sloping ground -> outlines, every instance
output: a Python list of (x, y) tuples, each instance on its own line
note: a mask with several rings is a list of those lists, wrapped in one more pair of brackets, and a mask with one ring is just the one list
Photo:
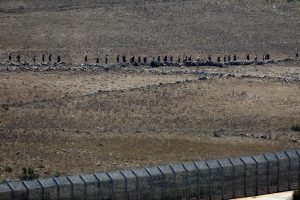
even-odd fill
[(28, 61), (34, 51), (40, 55), (46, 51), (54, 54), (61, 53), (64, 61), (73, 62), (82, 62), (84, 54), (88, 54), (90, 60), (100, 53), (102, 63), (104, 54), (108, 54), (112, 57), (118, 54), (136, 55), (141, 54), (147, 55), (170, 54), (177, 56), (185, 54), (190, 54), (194, 56), (212, 54), (231, 53), (238, 52), (239, 54), (254, 53), (262, 54), (268, 52), (273, 56), (293, 55), (300, 42), (300, 2), (295, 0), (290, 2), (284, 0), (268, 1), (254, 0), (250, 1), (244, 0), (218, 0), (180, 1), (124, 1), (112, 4), (112, 0), (104, 1), (76, 1), (66, 0), (62, 1), (30, 0), (23, 1), (17, 0), (2, 0), (0, 4), (0, 51), (3, 59), (8, 51), (19, 52), (26, 55)]
[(299, 84), (287, 83), (264, 80), (258, 80), (225, 78), (223, 79), (213, 79), (205, 81), (199, 81), (161, 85), (155, 85), (151, 87), (134, 89), (125, 91), (101, 92), (97, 94), (74, 98), (69, 97), (47, 101), (34, 102), (28, 105), (12, 107), (7, 110), (3, 110), (2, 126), (18, 128), (52, 128), (87, 129), (100, 127), (105, 130), (134, 131), (150, 131), (159, 132), (163, 130), (173, 132), (181, 131), (194, 132), (221, 129), (229, 129), (247, 131), (266, 132), (270, 130), (274, 131), (281, 128), (288, 128), (299, 121), (300, 111)]
[[(299, 133), (290, 131), (292, 124), (300, 122), (299, 96), (300, 92), (298, 82), (287, 82), (262, 79), (215, 78), (204, 81), (197, 80), (185, 81), (196, 77), (188, 75), (158, 75), (146, 73), (132, 73), (110, 72), (93, 73), (55, 72), (36, 72), (14, 73), (1, 73), (0, 91), (1, 91), (0, 102), (7, 102), (0, 106), (0, 171), (1, 179), (21, 177), (22, 167), (31, 167), (42, 176), (51, 176), (59, 174), (69, 174), (88, 173), (155, 164), (243, 155), (282, 150), (299, 146)], [(106, 90), (114, 89), (112, 92), (97, 92), (93, 94), (97, 89)]]

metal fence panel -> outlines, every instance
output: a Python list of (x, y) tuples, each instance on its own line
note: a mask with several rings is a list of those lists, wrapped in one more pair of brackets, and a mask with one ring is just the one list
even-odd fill
[(234, 182), (235, 194), (235, 198), (242, 197), (246, 196), (245, 195), (245, 178), (244, 180), (245, 174), (245, 167), (243, 163), (240, 159), (241, 158), (231, 158), (231, 160), (234, 166)]
[(287, 191), (289, 188), (289, 160), (287, 156), (284, 152), (276, 152), (275, 154), (276, 156), (279, 160), (279, 175), (278, 179), (279, 183), (279, 191)]
[(38, 199), (43, 198), (43, 193), (42, 195), (43, 190), (41, 186), (38, 182), (37, 180), (32, 180), (34, 181), (23, 181), (23, 183), (28, 190), (28, 199)]
[(138, 192), (138, 199), (146, 199), (144, 200), (150, 199), (151, 192), (150, 181), (150, 177), (145, 168), (141, 168), (143, 169), (139, 169), (133, 170), (136, 175), (138, 178), (138, 182), (137, 186)]
[(198, 171), (194, 163), (192, 162), (184, 162), (183, 165), (186, 168), (187, 172), (186, 172), (188, 176), (189, 188), (189, 195), (190, 199), (194, 199), (192, 198), (198, 199), (199, 191), (199, 181), (200, 175), (198, 178)]
[(205, 161), (201, 161), (199, 162), (195, 162), (196, 166), (199, 168), (200, 172), (200, 199), (211, 199), (211, 175), (209, 166), (207, 165)]
[(267, 178), (268, 173), (267, 166), (267, 162), (266, 158), (262, 155), (257, 155), (252, 158), (256, 161), (257, 165), (257, 177), (256, 181), (257, 185), (257, 191), (258, 195), (263, 194), (267, 194), (268, 192), (268, 176)]
[(279, 164), (277, 159), (274, 153), (266, 153), (268, 154), (264, 154), (266, 158), (268, 161), (268, 174), (269, 186), (269, 193), (273, 193), (278, 192), (278, 168)]
[(224, 195), (223, 193), (224, 199), (229, 199), (234, 198), (234, 189), (233, 184), (234, 178), (233, 180), (234, 173), (233, 166), (230, 161), (229, 159), (221, 159), (219, 161), (223, 168), (222, 177), (223, 175), (223, 189)]
[(163, 183), (164, 193), (163, 198), (166, 199), (167, 199), (173, 196), (173, 191), (174, 191), (173, 187), (174, 179), (170, 166), (165, 165), (161, 165), (157, 167), (158, 169), (162, 174), (164, 178), (163, 179)]
[(1, 193), (0, 198), (0, 200), (10, 200), (12, 197), (12, 192), (8, 185), (6, 183), (2, 183), (1, 185), (0, 183), (0, 195)]
[(78, 176), (68, 176), (67, 178), (71, 184), (71, 189), (72, 187), (71, 193), (72, 199), (75, 199), (76, 196), (76, 199), (84, 199), (85, 197), (85, 188), (83, 180)]
[(222, 186), (221, 171), (221, 167), (217, 161), (218, 160), (208, 160), (207, 163), (210, 169), (211, 173), (210, 177), (211, 183), (211, 198), (214, 199), (221, 199), (222, 197)]
[(114, 185), (113, 183), (107, 174), (108, 173), (96, 173), (95, 175), (99, 178), (100, 182), (100, 198), (101, 200), (114, 199), (114, 194), (113, 196), (114, 189)]
[(127, 194), (126, 195), (126, 199), (137, 199), (136, 187), (137, 183), (136, 178), (132, 172), (133, 171), (128, 170), (124, 170), (123, 172), (122, 170), (123, 176), (124, 174), (126, 181), (125, 179), (126, 183), (126, 190)]
[(176, 180), (173, 181), (173, 191), (175, 186), (175, 191), (176, 192), (172, 192), (177, 195), (177, 199), (184, 199), (188, 197), (188, 185), (189, 183), (187, 181), (187, 174), (182, 164), (176, 164), (172, 165), (172, 169), (173, 168), (176, 175)]
[(52, 180), (54, 179), (49, 178), (47, 179), (41, 179), (40, 182), (44, 188), (44, 198), (47, 199), (58, 199), (58, 188), (57, 184)]
[(246, 195), (244, 196), (255, 196), (256, 194), (257, 189), (256, 186), (256, 180), (257, 166), (255, 161), (252, 157), (248, 156), (245, 157), (241, 157), (241, 161), (242, 159), (244, 163), (246, 166), (245, 170), (246, 168), (245, 179), (246, 179), (245, 184), (246, 191), (245, 193)]
[(289, 150), (291, 151), (286, 151), (286, 155), (290, 158), (290, 175), (289, 173), (290, 179), (290, 185), (291, 189), (296, 189), (300, 184), (300, 175), (299, 171), (300, 165), (299, 166), (300, 161), (300, 157), (297, 155), (297, 151), (295, 150)]
[(99, 191), (98, 186), (98, 182), (96, 178), (94, 177), (96, 176), (90, 175), (81, 175), (81, 178), (84, 182), (85, 189), (85, 193), (86, 199), (96, 199), (98, 197)]

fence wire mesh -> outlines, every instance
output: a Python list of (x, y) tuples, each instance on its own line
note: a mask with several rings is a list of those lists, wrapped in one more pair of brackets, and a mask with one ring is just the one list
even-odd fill
[(129, 170), (118, 171), (109, 173), (97, 173), (88, 175), (72, 176), (64, 176), (39, 180), (15, 182), (6, 182), (0, 185), (0, 199), (95, 199), (104, 200), (139, 199), (143, 200), (152, 199), (173, 199), (178, 200), (199, 199), (227, 199), (265, 194), (286, 191), (294, 189), (298, 187), (300, 182), (300, 150), (296, 149), (282, 152), (270, 153), (259, 155), (225, 159), (194, 162), (188, 162), (176, 164)]

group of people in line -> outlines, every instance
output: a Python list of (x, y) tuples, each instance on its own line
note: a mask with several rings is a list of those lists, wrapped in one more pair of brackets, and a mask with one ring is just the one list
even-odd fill
[[(154, 58), (156, 57), (152, 57), (152, 61), (160, 62), (163, 61), (164, 63), (168, 63), (168, 62), (172, 63), (174, 62), (173, 57), (172, 55), (168, 56), (169, 55), (165, 55), (161, 60), (161, 56), (157, 56), (157, 59)], [(144, 64), (148, 63), (148, 58), (139, 56), (136, 58), (135, 56), (131, 56), (129, 59), (129, 63), (144, 63)], [(224, 55), (223, 60), (224, 63), (237, 61), (237, 56), (235, 53), (231, 59), (231, 55)], [(184, 56), (181, 61), (181, 57), (176, 58), (178, 63), (184, 62), (183, 63), (189, 62), (193, 62), (192, 57), (193, 56)], [(116, 62), (119, 63), (127, 63), (127, 60), (126, 55), (117, 55), (116, 58)], [(42, 53), (42, 63), (48, 62), (52, 62), (52, 56), (51, 52), (48, 56), (47, 62), (46, 59), (46, 55)], [(263, 61), (267, 60), (271, 60), (269, 52), (268, 54), (264, 55), (263, 56)], [(61, 64), (62, 60), (60, 53), (57, 57), (56, 62)], [(19, 53), (16, 57), (16, 60), (19, 64), (21, 61), (21, 57)], [(34, 63), (36, 63), (36, 57), (35, 53), (32, 57), (33, 64)], [(84, 57), (84, 63), (88, 63), (88, 57), (86, 54)], [(12, 62), (12, 54), (10, 53), (8, 57), (9, 62)], [(105, 64), (108, 64), (108, 55), (105, 55)], [(96, 64), (99, 64), (100, 60), (99, 56), (97, 56), (96, 59)], [(212, 57), (210, 54), (208, 57), (208, 61), (212, 63)], [(251, 60), (249, 53), (246, 57), (247, 62)], [(217, 58), (217, 62), (221, 63), (221, 58), (219, 55)], [(258, 61), (258, 57), (256, 54), (254, 57), (254, 61)], [(196, 61), (198, 62), (202, 61), (200, 57), (197, 57)], [(296, 59), (299, 59), (299, 54), (300, 53), (296, 52)]]

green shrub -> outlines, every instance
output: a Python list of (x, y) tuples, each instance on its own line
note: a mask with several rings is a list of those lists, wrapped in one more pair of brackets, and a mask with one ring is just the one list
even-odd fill
[(300, 200), (300, 186), (299, 188), (293, 191), (293, 200)]
[(21, 180), (33, 180), (38, 178), (39, 176), (39, 174), (35, 173), (33, 169), (31, 167), (27, 168), (29, 169), (25, 168), (22, 169), (23, 171), (21, 178), (20, 176)]
[(295, 131), (299, 131), (300, 133), (300, 125), (296, 124), (292, 126), (291, 129), (291, 130)]

